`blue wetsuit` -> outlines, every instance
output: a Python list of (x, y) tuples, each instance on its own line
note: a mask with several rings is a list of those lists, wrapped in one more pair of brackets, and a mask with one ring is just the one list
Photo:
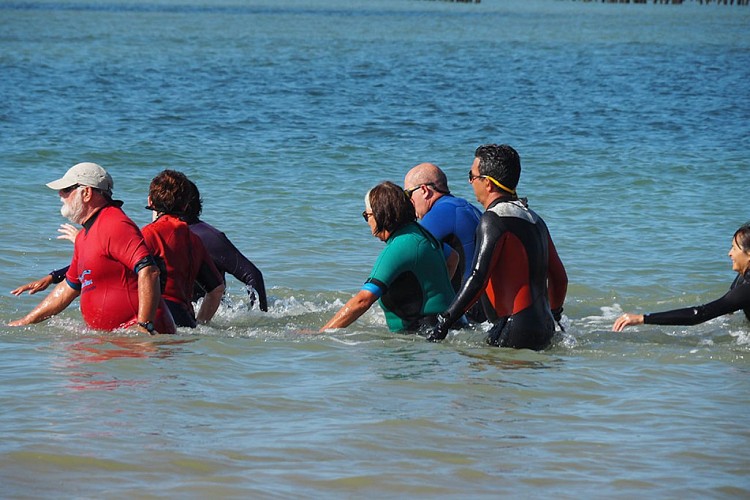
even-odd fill
[(468, 278), (471, 270), (470, 265), (474, 254), (475, 244), (475, 232), (481, 216), (481, 212), (466, 200), (446, 193), (434, 203), (429, 211), (421, 220), (421, 224), (439, 241), (450, 245), (459, 255), (459, 264), (458, 268), (460, 272), (452, 280), (453, 290), (458, 290), (462, 282)]
[[(466, 200), (449, 194), (445, 194), (433, 204), (428, 213), (424, 215), (420, 222), (437, 240), (449, 246), (459, 254), (458, 272), (452, 277), (451, 281), (454, 291), (458, 291), (469, 276), (471, 271), (471, 265), (475, 250), (475, 233), (481, 217), (481, 212), (473, 205)], [(479, 324), (487, 319), (482, 307), (483, 300), (476, 303), (467, 313), (467, 318)]]

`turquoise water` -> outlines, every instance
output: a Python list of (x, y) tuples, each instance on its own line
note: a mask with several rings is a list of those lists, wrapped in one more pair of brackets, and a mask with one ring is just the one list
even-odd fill
[[(19, 330), (0, 326), (0, 479), (5, 497), (421, 497), (442, 496), (669, 497), (745, 497), (750, 494), (748, 413), (750, 325), (738, 314), (689, 328), (644, 326), (613, 335), (610, 325), (623, 310), (644, 312), (697, 304), (723, 295), (733, 277), (727, 253), (734, 229), (750, 218), (746, 207), (750, 145), (750, 9), (711, 5), (628, 5), (542, 0), (485, 0), (480, 4), (413, 1), (84, 2), (0, 2), (0, 212), (0, 285), (5, 291), (67, 263), (71, 246), (54, 238), (61, 219), (58, 197), (43, 186), (77, 161), (97, 161), (111, 172), (127, 213), (141, 226), (150, 220), (144, 204), (149, 180), (164, 167), (184, 171), (202, 188), (205, 220), (221, 228), (263, 271), (269, 292), (270, 313), (250, 309), (239, 282), (229, 279), (229, 296), (212, 325), (160, 339), (87, 331), (75, 306), (48, 322)], [(388, 334), (381, 311), (374, 309), (345, 331), (321, 336), (299, 334), (320, 327), (362, 283), (381, 248), (359, 216), (365, 191), (385, 178), (401, 183), (405, 172), (418, 162), (433, 161), (447, 171), (453, 192), (472, 200), (466, 177), (477, 144), (505, 141), (518, 149), (524, 166), (519, 191), (547, 221), (570, 277), (564, 333), (545, 353), (487, 348), (479, 331), (467, 331), (440, 345)], [(25, 314), (40, 298), (0, 296), (1, 324)]]

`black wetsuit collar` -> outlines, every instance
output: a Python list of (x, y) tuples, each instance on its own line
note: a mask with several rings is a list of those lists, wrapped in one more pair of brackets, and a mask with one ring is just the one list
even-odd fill
[(87, 231), (91, 228), (103, 209), (107, 207), (103, 207), (98, 210), (82, 224), (83, 228)]
[(82, 224), (83, 228), (88, 231), (103, 210), (111, 206), (120, 207), (123, 205), (123, 202), (119, 200), (110, 200), (107, 204), (103, 206), (98, 210)]

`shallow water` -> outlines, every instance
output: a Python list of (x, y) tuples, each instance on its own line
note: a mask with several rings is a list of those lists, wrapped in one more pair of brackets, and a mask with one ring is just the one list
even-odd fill
[[(638, 327), (613, 335), (610, 324), (622, 310), (644, 312), (698, 304), (723, 295), (733, 277), (727, 253), (733, 231), (748, 218), (745, 206), (750, 134), (748, 8), (711, 6), (622, 5), (542, 0), (469, 3), (382, 0), (358, 4), (331, 0), (233, 3), (214, 2), (0, 2), (0, 172), (4, 173), (0, 210), (7, 216), (0, 228), (0, 287), (7, 290), (67, 263), (72, 247), (55, 239), (60, 201), (44, 185), (78, 161), (97, 161), (111, 172), (127, 213), (142, 226), (151, 216), (143, 207), (150, 178), (165, 167), (182, 170), (198, 183), (204, 198), (204, 219), (222, 229), (262, 270), (271, 296), (269, 314), (250, 308), (239, 282), (229, 279), (230, 294), (212, 325), (154, 340), (123, 333), (105, 334), (85, 330), (76, 306), (48, 322), (19, 330), (0, 326), (0, 406), (0, 484), (8, 497), (206, 497), (498, 496), (615, 497), (746, 497), (750, 493), (747, 413), (750, 327), (740, 314), (692, 327)], [(466, 176), (477, 144), (506, 141), (519, 149), (524, 167), (519, 191), (546, 220), (571, 278), (564, 325), (553, 346), (543, 353), (487, 348), (481, 330), (464, 331), (439, 346), (389, 333), (376, 307), (344, 332), (309, 336), (361, 285), (383, 244), (371, 237), (360, 216), (364, 192), (382, 179), (400, 182), (411, 165), (433, 160), (447, 171), (453, 193), (472, 199)], [(0, 323), (19, 317), (35, 305), (39, 297), (0, 296)]]

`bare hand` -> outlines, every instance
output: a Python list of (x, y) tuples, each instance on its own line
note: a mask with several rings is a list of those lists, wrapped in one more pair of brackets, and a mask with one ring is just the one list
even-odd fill
[(296, 330), (295, 332), (299, 334), (310, 335), (319, 334), (317, 333), (321, 333), (326, 330), (322, 330), (318, 331), (311, 329), (307, 328), (303, 328), (303, 329)]
[(58, 228), (58, 232), (62, 234), (56, 238), (58, 239), (66, 239), (74, 243), (79, 230), (76, 226), (66, 223), (60, 225), (60, 228)]
[(635, 314), (625, 313), (618, 318), (613, 325), (612, 330), (616, 332), (622, 331), (626, 326), (635, 325), (639, 325), (644, 323), (644, 316), (640, 314)]
[(23, 292), (28, 290), (29, 295), (31, 295), (44, 290), (52, 283), (52, 275), (46, 275), (46, 276), (38, 280), (28, 283), (17, 288), (11, 291), (10, 293), (16, 296), (20, 296)]

